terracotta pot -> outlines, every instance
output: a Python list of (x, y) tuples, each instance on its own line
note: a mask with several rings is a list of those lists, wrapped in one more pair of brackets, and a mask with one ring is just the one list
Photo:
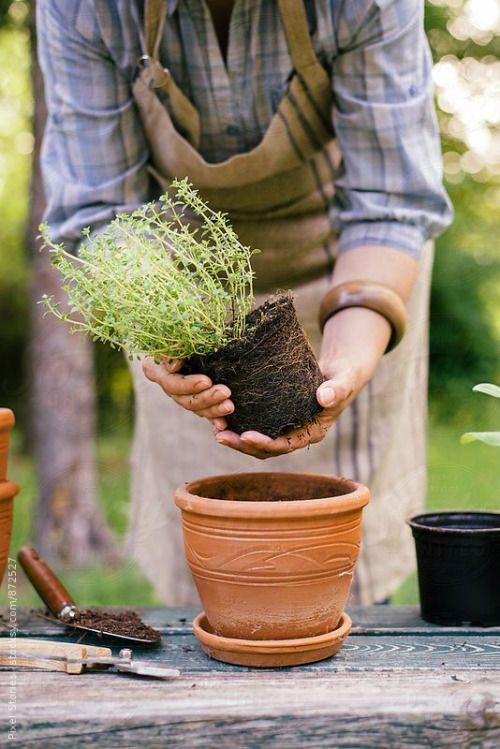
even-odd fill
[(185, 553), (212, 632), (223, 637), (268, 640), (310, 637), (330, 633), (336, 628), (345, 607), (360, 546), (362, 509), (369, 501), (369, 490), (356, 482), (338, 477), (280, 473), (250, 473), (207, 478), (184, 485), (177, 490), (175, 500), (182, 513)]
[(9, 442), (9, 431), (14, 426), (15, 420), (13, 412), (11, 410), (4, 408), (0, 408), (0, 481), (6, 480)]
[(15, 419), (13, 413), (8, 409), (0, 409), (0, 584), (1, 584), (7, 563), (11, 539), (13, 515), (13, 498), (19, 492), (19, 487), (13, 482), (6, 480), (7, 463), (9, 439), (9, 430), (14, 424)]

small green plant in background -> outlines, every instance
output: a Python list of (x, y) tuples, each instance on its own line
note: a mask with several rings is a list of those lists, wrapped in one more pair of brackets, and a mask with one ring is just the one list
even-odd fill
[(120, 214), (103, 230), (92, 235), (88, 229), (83, 232), (84, 239), (77, 258), (67, 252), (63, 245), (52, 243), (46, 224), (41, 227), (42, 236), (52, 255), (53, 265), (59, 270), (69, 302), (65, 310), (46, 294), (41, 301), (52, 314), (71, 324), (73, 330), (87, 332), (92, 338), (126, 351), (130, 356), (150, 355), (154, 357), (186, 358), (194, 354), (204, 355), (217, 351), (245, 334), (245, 319), (253, 304), (253, 274), (250, 261), (254, 252), (240, 243), (225, 214), (213, 211), (201, 198), (187, 180), (175, 180), (171, 195), (163, 195), (158, 202), (144, 205), (129, 214)]
[[(500, 447), (500, 431), (489, 431), (487, 432), (469, 432), (462, 435), (461, 440), (462, 445), (475, 441), (480, 441), (488, 445)], [(482, 383), (474, 386), (473, 391), (483, 393), (492, 396), (496, 398), (500, 398), (500, 387), (490, 383)]]

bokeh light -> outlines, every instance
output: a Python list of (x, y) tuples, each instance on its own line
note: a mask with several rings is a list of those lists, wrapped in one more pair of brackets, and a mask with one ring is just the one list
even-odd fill
[[(445, 174), (450, 182), (457, 183), (467, 174), (471, 175), (476, 181), (484, 181), (500, 176), (500, 60), (491, 54), (480, 58), (456, 54), (445, 54), (435, 65), (433, 74), (440, 113), (441, 129), (445, 146), (450, 149), (445, 155)], [(500, 0), (429, 0), (432, 5), (445, 8), (448, 16), (447, 31), (455, 40), (482, 45), (489, 44), (500, 32)], [(439, 31), (435, 32), (435, 38), (439, 43)]]

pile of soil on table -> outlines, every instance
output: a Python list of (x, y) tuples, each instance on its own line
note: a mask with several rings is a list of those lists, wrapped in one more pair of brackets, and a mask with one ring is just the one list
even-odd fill
[(143, 622), (136, 612), (129, 610), (112, 611), (106, 610), (83, 609), (76, 611), (72, 623), (78, 626), (88, 627), (99, 631), (102, 633), (107, 633), (115, 635), (155, 641), (159, 641), (161, 636), (159, 631)]
[(276, 438), (291, 429), (301, 427), (311, 422), (322, 410), (317, 400), (316, 391), (324, 379), (306, 336), (297, 318), (291, 294), (282, 294), (269, 300), (247, 316), (247, 337), (229, 344), (218, 352), (205, 356), (194, 356), (185, 361), (182, 370), (182, 374), (203, 373), (210, 377), (214, 384), (225, 384), (230, 388), (236, 411), (227, 418), (229, 429), (239, 434), (251, 430)]

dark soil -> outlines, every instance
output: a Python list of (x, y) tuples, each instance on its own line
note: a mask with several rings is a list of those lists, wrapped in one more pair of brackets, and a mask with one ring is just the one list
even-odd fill
[(193, 356), (184, 363), (182, 374), (203, 373), (210, 377), (214, 384), (225, 384), (230, 388), (236, 411), (227, 418), (229, 429), (237, 433), (253, 430), (275, 438), (291, 429), (301, 427), (312, 421), (322, 411), (316, 397), (316, 390), (324, 380), (313, 352), (297, 318), (291, 295), (285, 294), (271, 299), (252, 312), (247, 319), (249, 332), (245, 338), (231, 343), (219, 352), (206, 356)]
[(112, 611), (87, 609), (76, 611), (72, 623), (78, 626), (86, 627), (119, 636), (123, 636), (155, 641), (159, 640), (161, 635), (159, 631), (145, 624), (135, 612), (130, 610)]

